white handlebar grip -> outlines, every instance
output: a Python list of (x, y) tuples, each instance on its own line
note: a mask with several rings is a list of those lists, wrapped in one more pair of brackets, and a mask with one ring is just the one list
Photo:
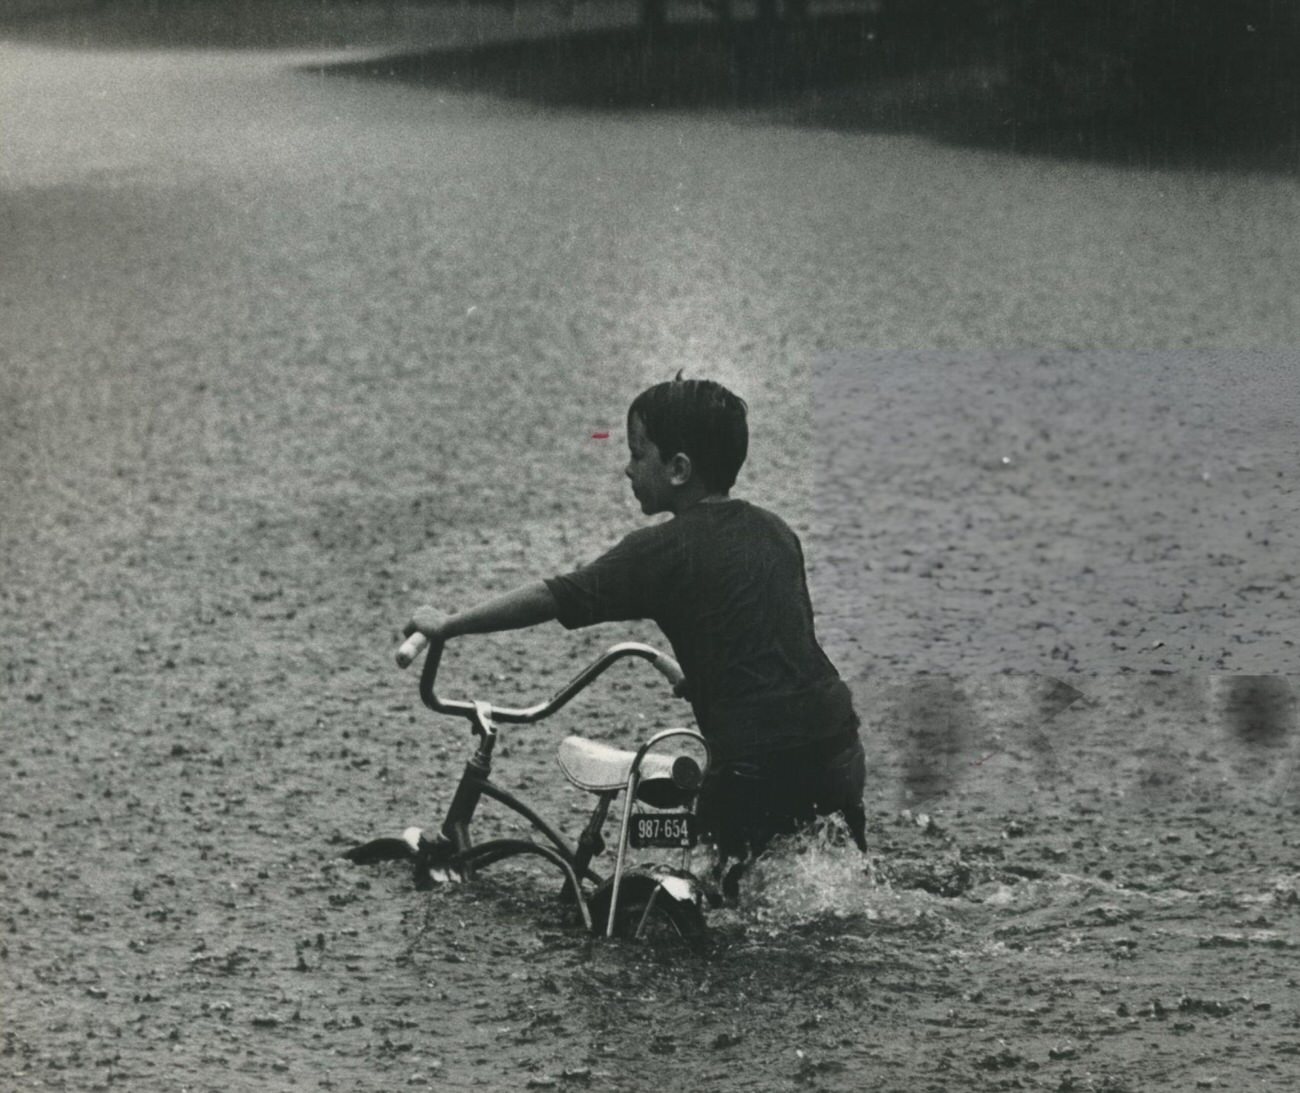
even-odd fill
[(406, 638), (397, 652), (396, 659), (397, 665), (405, 670), (413, 661), (429, 644), (429, 640), (424, 634), (417, 631)]

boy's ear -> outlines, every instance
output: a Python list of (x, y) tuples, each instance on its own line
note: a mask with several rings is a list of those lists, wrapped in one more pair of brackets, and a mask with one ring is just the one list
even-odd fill
[(690, 481), (693, 470), (690, 457), (684, 453), (678, 452), (669, 461), (669, 479), (672, 485), (676, 487), (684, 486)]

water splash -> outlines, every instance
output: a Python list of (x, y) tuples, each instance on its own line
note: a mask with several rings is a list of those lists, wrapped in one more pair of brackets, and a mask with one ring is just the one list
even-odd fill
[[(746, 872), (737, 903), (710, 915), (711, 923), (772, 930), (865, 923), (877, 928), (921, 930), (928, 935), (956, 936), (1069, 923), (1114, 925), (1205, 899), (1206, 892), (1167, 887), (1155, 892), (1096, 877), (1041, 869), (1031, 878), (952, 846), (936, 847), (928, 854), (863, 856), (835, 825), (830, 825), (778, 841)], [(1277, 899), (1272, 887), (1263, 898)]]
[(903, 927), (935, 923), (940, 900), (923, 891), (895, 889), (886, 878), (878, 860), (863, 856), (837, 827), (827, 826), (777, 841), (751, 868), (742, 882), (740, 900), (731, 912), (741, 924), (753, 924), (771, 928), (787, 928), (830, 919), (863, 919), (872, 923)]

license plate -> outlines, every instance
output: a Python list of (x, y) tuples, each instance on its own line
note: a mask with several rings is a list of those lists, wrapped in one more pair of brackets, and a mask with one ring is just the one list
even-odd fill
[(696, 841), (695, 818), (691, 813), (642, 813), (632, 815), (630, 841), (633, 848), (677, 848), (694, 846)]

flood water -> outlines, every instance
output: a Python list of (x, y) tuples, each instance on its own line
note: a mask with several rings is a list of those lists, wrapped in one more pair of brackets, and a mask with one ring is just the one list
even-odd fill
[[(1082, 696), (1041, 725), (1026, 713), (1043, 679), (989, 683), (989, 666), (918, 680), (905, 667), (935, 641), (896, 585), (862, 616), (835, 606), (836, 568), (857, 575), (874, 530), (928, 558), (937, 543), (916, 509), (874, 488), (949, 476), (950, 422), (919, 416), (905, 449), (879, 454), (852, 488), (857, 540), (843, 551), (814, 500), (816, 469), (834, 439), (817, 434), (811, 385), (818, 355), (839, 350), (942, 350), (969, 412), (1016, 424), (1013, 395), (960, 368), (963, 350), (1045, 355), (1049, 373), (1070, 375), (1094, 349), (1286, 349), (1300, 331), (1296, 178), (1284, 172), (1153, 166), (964, 144), (922, 126), (830, 125), (817, 112), (704, 102), (688, 108), (571, 109), (469, 86), (334, 68), (358, 51), (75, 49), (26, 37), (0, 42), (0, 539), (3, 552), (0, 825), (4, 936), (2, 1085), (14, 1089), (448, 1088), (1046, 1090), (1285, 1089), (1297, 1081), (1296, 731), (1293, 668), (1252, 662), (1246, 685), (1185, 673), (1070, 677)], [(743, 493), (784, 513), (811, 545), (829, 653), (855, 688), (870, 762), (870, 856), (809, 837), (763, 863), (739, 908), (718, 912), (708, 952), (682, 953), (584, 939), (545, 874), (506, 867), (473, 883), (417, 893), (400, 867), (361, 870), (336, 857), (351, 841), (436, 823), (469, 745), (460, 726), (427, 715), (390, 653), (414, 602), (458, 603), (589, 559), (640, 520), (622, 479), (621, 419), (632, 394), (682, 368), (729, 382), (749, 399), (754, 436)], [(653, 676), (610, 673), (551, 726), (507, 738), (498, 774), (572, 829), (586, 804), (556, 776), (553, 748), (568, 731), (628, 742), (685, 716)], [(514, 704), (550, 693), (603, 645), (657, 633), (635, 626), (488, 638), (447, 656), (447, 691)], [(1068, 528), (1070, 500), (1029, 469), (1028, 494), (1053, 528)], [(1186, 611), (1184, 640), (1228, 650), (1219, 615)], [(1263, 545), (1243, 514), (1238, 558), (1295, 548), (1287, 522)], [(1007, 565), (1043, 561), (1033, 534), (1002, 538)], [(1270, 587), (1243, 595), (1295, 596), (1273, 553)], [(1134, 428), (1124, 441), (1137, 452), (1159, 436)], [(938, 694), (952, 716), (921, 723)]]

